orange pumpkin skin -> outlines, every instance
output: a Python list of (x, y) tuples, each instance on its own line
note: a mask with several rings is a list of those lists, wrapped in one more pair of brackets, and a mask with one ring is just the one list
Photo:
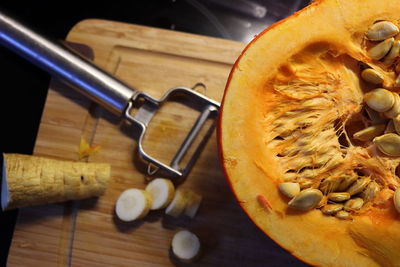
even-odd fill
[(277, 185), (283, 181), (279, 159), (274, 150), (269, 147), (271, 127), (270, 114), (276, 113), (277, 104), (285, 100), (288, 107), (293, 106), (292, 102), (304, 98), (304, 95), (296, 95), (291, 91), (287, 93), (284, 88), (277, 94), (277, 80), (282, 85), (287, 77), (304, 77), (312, 79), (323, 73), (332, 73), (340, 78), (340, 87), (337, 91), (334, 109), (344, 113), (348, 112), (355, 113), (360, 112), (362, 104), (362, 92), (368, 86), (358, 79), (358, 61), (375, 64), (367, 55), (364, 36), (370, 25), (379, 20), (388, 20), (400, 25), (400, 0), (322, 0), (315, 1), (309, 6), (288, 18), (273, 25), (258, 35), (245, 49), (236, 62), (229, 76), (223, 100), (218, 129), (218, 138), (220, 155), (226, 178), (240, 205), (256, 225), (271, 238), (296, 257), (312, 265), (325, 266), (400, 266), (400, 215), (394, 210), (392, 198), (386, 194), (387, 190), (378, 196), (376, 202), (363, 212), (354, 216), (352, 220), (342, 220), (324, 215), (317, 209), (306, 212), (298, 212), (287, 208), (288, 200), (278, 192)]

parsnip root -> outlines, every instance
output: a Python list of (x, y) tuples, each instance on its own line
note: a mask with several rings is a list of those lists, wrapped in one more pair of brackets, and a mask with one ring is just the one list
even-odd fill
[(41, 157), (17, 154), (3, 154), (3, 172), (1, 196), (1, 201), (2, 209), (5, 210), (27, 206), (44, 204), (71, 200), (75, 200), (102, 195), (106, 190), (110, 176), (110, 165), (103, 163), (92, 163), (76, 162), (57, 160)]

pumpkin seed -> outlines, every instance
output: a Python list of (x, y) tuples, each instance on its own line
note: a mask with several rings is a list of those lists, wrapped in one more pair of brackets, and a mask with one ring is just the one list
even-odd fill
[(400, 188), (397, 188), (395, 191), (394, 196), (393, 198), (395, 207), (398, 212), (400, 213)]
[(384, 40), (388, 38), (392, 37), (398, 34), (399, 32), (399, 28), (394, 24), (388, 21), (381, 21), (372, 25), (368, 30), (366, 35), (369, 40), (377, 41), (380, 40)]
[(296, 117), (295, 116), (299, 115), (299, 112), (297, 111), (288, 111), (281, 115), (282, 118)]
[(392, 133), (388, 133), (378, 137), (374, 137), (373, 141), (379, 150), (386, 155), (391, 156), (400, 156), (400, 136), (396, 134)]
[(344, 210), (347, 211), (353, 211), (361, 209), (364, 203), (364, 200), (361, 198), (354, 198), (346, 201), (344, 205)]
[(308, 117), (310, 118), (305, 118), (301, 120), (295, 122), (295, 125), (302, 127), (306, 127), (310, 125), (314, 124), (317, 119), (318, 118), (312, 117)]
[(361, 178), (356, 180), (347, 190), (347, 191), (350, 195), (354, 195), (359, 193), (363, 191), (370, 182), (371, 181), (369, 177), (364, 177), (366, 178)]
[(400, 134), (400, 115), (396, 116), (396, 117), (392, 119), (395, 130), (398, 133), (396, 134)]
[(400, 114), (400, 98), (399, 94), (395, 93), (391, 93), (394, 95), (394, 103), (392, 107), (392, 108), (385, 112), (384, 111), (384, 116), (388, 118), (393, 118)]
[[(292, 135), (294, 130), (289, 128), (290, 129), (285, 129), (279, 133), (279, 137), (283, 139), (284, 140), (288, 140), (289, 137), (290, 139)], [(282, 127), (285, 125), (280, 125), (282, 126), (278, 126), (278, 127)]]
[(365, 106), (365, 110), (370, 120), (373, 125), (378, 124), (385, 123), (389, 120), (388, 119), (381, 116), (380, 113), (372, 109), (367, 106)]
[(385, 63), (389, 63), (389, 64), (393, 63), (394, 60), (399, 56), (400, 52), (400, 40), (395, 40), (392, 46), (392, 47), (387, 55), (385, 56), (384, 61)]
[(326, 177), (320, 184), (319, 189), (326, 195), (337, 190), (342, 181), (340, 178)]
[[(314, 158), (314, 160), (313, 165), (319, 167), (328, 165), (327, 164), (327, 162), (332, 160), (334, 155), (333, 156), (331, 152), (330, 154), (319, 155), (319, 156)], [(329, 138), (328, 140), (330, 140)]]
[(366, 81), (373, 84), (382, 84), (384, 80), (384, 76), (379, 72), (378, 71), (371, 68), (367, 68), (361, 72), (361, 77)]
[(317, 150), (318, 155), (323, 155), (331, 151), (336, 147), (331, 145), (327, 145), (323, 146), (322, 143), (319, 148)]
[(319, 97), (315, 98), (311, 98), (306, 100), (302, 103), (302, 107), (305, 108), (321, 108), (331, 104), (330, 101), (322, 97)]
[(307, 155), (311, 155), (311, 154), (315, 153), (315, 151), (314, 147), (310, 146), (307, 147), (307, 146), (303, 148), (301, 152), (303, 156), (304, 155), (307, 156)]
[(387, 125), (384, 132), (385, 134), (388, 133), (395, 133), (396, 131), (394, 125), (393, 120), (390, 120)]
[(380, 135), (383, 133), (384, 133), (386, 126), (385, 124), (379, 124), (377, 125), (373, 125), (366, 128), (357, 132), (353, 135), (353, 138), (362, 141), (367, 141), (371, 140), (375, 137)]
[(393, 105), (395, 100), (394, 99), (394, 95), (389, 91), (380, 87), (369, 92), (364, 95), (364, 100), (369, 107), (374, 110), (379, 112), (383, 112), (387, 111), (392, 108)]
[[(316, 174), (316, 170), (314, 169), (307, 169), (303, 171), (299, 174), (302, 178), (314, 178)], [(303, 182), (305, 181), (313, 183), (312, 181), (308, 180), (304, 180)], [(300, 186), (302, 186), (301, 184)]]
[(290, 182), (296, 179), (297, 175), (297, 173), (289, 172), (290, 173), (285, 173), (284, 180), (286, 182)]
[(302, 190), (304, 189), (309, 188), (313, 185), (313, 181), (306, 179), (301, 179), (303, 180), (299, 180), (300, 189)]
[(327, 204), (321, 208), (321, 212), (326, 215), (330, 215), (334, 214), (343, 209), (343, 204)]
[(328, 197), (329, 200), (337, 202), (341, 202), (350, 199), (351, 196), (350, 195), (348, 192), (336, 192), (334, 193), (329, 193), (327, 197)]
[(340, 164), (344, 161), (343, 157), (339, 154), (335, 153), (332, 157), (323, 167), (326, 169), (332, 169), (339, 165)]
[(336, 217), (340, 219), (346, 220), (351, 219), (350, 213), (346, 211), (342, 210), (341, 210), (335, 214), (335, 218)]
[(394, 38), (392, 37), (381, 42), (368, 50), (367, 53), (369, 57), (375, 60), (379, 60), (383, 58), (390, 50), (391, 49), (394, 42)]
[(354, 176), (347, 176), (343, 177), (342, 181), (337, 189), (338, 191), (342, 192), (348, 189), (350, 185), (354, 183), (357, 180), (357, 176), (353, 175)]
[(299, 194), (300, 192), (300, 186), (298, 183), (290, 182), (287, 182), (279, 184), (279, 189), (281, 193), (290, 198), (292, 198)]
[(315, 208), (319, 203), (322, 200), (323, 196), (322, 192), (320, 190), (312, 188), (307, 189), (303, 190), (300, 193), (291, 200), (288, 202), (289, 207), (299, 210), (305, 211), (308, 210)]
[(286, 156), (290, 157), (296, 155), (300, 150), (300, 148), (296, 147), (287, 147), (283, 149), (279, 154), (282, 156)]
[(363, 192), (361, 193), (361, 197), (363, 198), (365, 202), (367, 202), (374, 198), (376, 194), (380, 191), (380, 187), (375, 181), (371, 181), (373, 182), (370, 182)]

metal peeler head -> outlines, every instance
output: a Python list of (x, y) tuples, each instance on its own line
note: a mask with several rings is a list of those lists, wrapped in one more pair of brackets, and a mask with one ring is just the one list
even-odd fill
[[(166, 176), (177, 181), (187, 176), (193, 166), (201, 151), (215, 127), (215, 122), (207, 129), (205, 134), (195, 148), (191, 148), (194, 143), (195, 139), (199, 138), (199, 134), (208, 120), (212, 119), (214, 122), (218, 115), (220, 104), (195, 91), (191, 88), (183, 87), (176, 87), (167, 91), (162, 98), (158, 100), (153, 98), (145, 93), (141, 92), (137, 92), (129, 103), (124, 113), (126, 119), (137, 128), (137, 144), (139, 157), (148, 164), (148, 174), (151, 175), (157, 174)], [(172, 159), (169, 165), (164, 163), (148, 154), (143, 148), (143, 140), (149, 123), (164, 103), (169, 101), (173, 101), (182, 103), (187, 106), (198, 111), (199, 115), (189, 132)], [(187, 153), (190, 147), (193, 152), (185, 166), (181, 166), (182, 160)], [(133, 108), (137, 111), (132, 115)]]

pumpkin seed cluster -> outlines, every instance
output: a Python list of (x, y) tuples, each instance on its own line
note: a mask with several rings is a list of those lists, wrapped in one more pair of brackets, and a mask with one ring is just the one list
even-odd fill
[(369, 177), (359, 177), (355, 175), (354, 176), (342, 177), (338, 179), (329, 177), (321, 181), (319, 188), (308, 188), (300, 191), (300, 184), (293, 182), (286, 182), (279, 185), (280, 192), (291, 199), (288, 204), (290, 208), (304, 211), (316, 208), (320, 208), (321, 212), (326, 215), (332, 215), (340, 219), (351, 219), (351, 213), (357, 212), (363, 207), (364, 203), (372, 200), (381, 189), (380, 185)]
[[(393, 195), (394, 206), (400, 213), (400, 179), (395, 175), (396, 182), (386, 182), (375, 176), (378, 171), (366, 171), (368, 167), (357, 165), (354, 170), (346, 171), (342, 169), (340, 174), (333, 172), (345, 159), (347, 152), (337, 137), (337, 132), (345, 132), (344, 126), (338, 130), (333, 120), (322, 120), (322, 116), (329, 117), (321, 110), (329, 108), (329, 98), (317, 97), (303, 101), (300, 109), (288, 111), (275, 121), (274, 125), (277, 129), (282, 125), (288, 126), (270, 143), (277, 147), (283, 147), (277, 155), (287, 170), (285, 174), (285, 181), (279, 185), (279, 190), (285, 197), (289, 198), (288, 207), (298, 210), (305, 211), (317, 208), (325, 215), (334, 216), (339, 219), (348, 220), (355, 214), (359, 213), (363, 207), (368, 207), (381, 190), (389, 187)], [(345, 136), (345, 143), (354, 144), (370, 149), (375, 149), (383, 157), (387, 157), (400, 163), (400, 97), (397, 91), (400, 90), (400, 38), (399, 29), (394, 23), (387, 21), (379, 21), (371, 26), (365, 34), (365, 41), (368, 45), (366, 51), (367, 56), (371, 59), (360, 71), (360, 75), (370, 89), (363, 97), (364, 103), (363, 111), (365, 115), (363, 123), (365, 127), (354, 132), (351, 137)], [(321, 123), (321, 132), (307, 131), (307, 125)]]
[[(398, 93), (384, 88), (376, 88), (364, 95), (364, 101), (368, 107), (365, 110), (371, 122), (371, 126), (354, 133), (353, 138), (364, 142), (372, 140), (380, 151), (387, 156), (400, 156), (400, 97)], [(390, 87), (390, 83), (385, 82), (385, 77), (380, 71), (373, 68), (366, 68), (361, 73), (361, 77), (367, 82), (374, 85), (381, 86), (384, 84), (389, 84), (390, 89), (395, 89), (400, 87), (400, 62), (398, 62), (400, 53), (400, 40), (395, 38), (399, 33), (399, 28), (391, 22), (387, 21), (381, 21), (372, 25), (366, 33), (366, 38), (372, 42), (380, 42), (375, 44), (369, 49), (367, 54), (371, 59), (382, 62), (389, 66), (397, 64), (394, 68), (397, 77)]]

